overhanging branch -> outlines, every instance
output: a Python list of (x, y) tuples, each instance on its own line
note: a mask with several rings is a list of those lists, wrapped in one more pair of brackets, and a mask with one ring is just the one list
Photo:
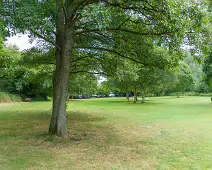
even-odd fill
[(97, 47), (75, 47), (78, 49), (87, 49), (101, 51), (105, 51), (111, 53), (112, 53), (121, 57), (125, 59), (131, 60), (132, 61), (136, 63), (138, 63), (144, 65), (148, 65), (150, 64), (144, 63), (142, 62), (127, 56), (123, 55), (120, 53), (114, 50), (105, 48)]
[(75, 32), (76, 35), (84, 34), (89, 33), (107, 32), (124, 32), (128, 33), (135, 34), (143, 36), (159, 36), (166, 35), (173, 36), (172, 32), (164, 31), (165, 32), (155, 33), (147, 33), (149, 32), (144, 33), (136, 31), (126, 29), (118, 28), (102, 28), (104, 29), (99, 30), (101, 29), (94, 29), (79, 31)]
[(60, 47), (55, 44), (56, 43), (52, 41), (47, 38), (46, 38), (42, 35), (37, 32), (32, 30), (33, 29), (28, 30), (31, 32), (39, 38), (40, 38), (44, 40), (54, 46), (60, 49)]
[(74, 71), (70, 72), (73, 74), (82, 73), (94, 74), (99, 75), (111, 76), (111, 75), (104, 72), (93, 72), (84, 70), (80, 70), (78, 71)]

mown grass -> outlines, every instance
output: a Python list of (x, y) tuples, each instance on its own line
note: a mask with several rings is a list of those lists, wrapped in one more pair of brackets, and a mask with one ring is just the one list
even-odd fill
[(154, 98), (148, 98), (148, 102), (144, 104), (139, 103), (135, 104), (126, 102), (124, 98), (77, 100), (70, 101), (68, 105), (68, 113), (67, 118), (70, 137), (68, 140), (48, 136), (47, 134), (51, 113), (51, 102), (41, 102), (6, 104), (0, 104), (0, 169), (112, 169), (157, 169), (161, 170), (188, 169), (212, 169), (212, 125), (211, 127), (212, 116), (211, 112), (212, 104), (209, 97), (183, 97), (179, 98), (173, 97), (156, 97)]

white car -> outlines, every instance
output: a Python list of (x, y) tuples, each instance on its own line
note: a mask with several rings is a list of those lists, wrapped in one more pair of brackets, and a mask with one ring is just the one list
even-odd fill
[(109, 97), (115, 97), (115, 94), (109, 94)]

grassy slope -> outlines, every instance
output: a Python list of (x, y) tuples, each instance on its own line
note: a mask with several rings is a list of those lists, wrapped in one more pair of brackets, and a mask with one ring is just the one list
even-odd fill
[(68, 123), (69, 131), (71, 135), (70, 140), (66, 141), (61, 140), (55, 137), (48, 137), (46, 134), (50, 118), (51, 106), (51, 102), (41, 102), (22, 104), (0, 104), (0, 169), (162, 169), (212, 169), (212, 128), (211, 124), (212, 118), (211, 109), (212, 105), (207, 97), (188, 97), (182, 98), (165, 97), (161, 98), (149, 98), (148, 104), (136, 104), (125, 102), (125, 100), (120, 98), (106, 99), (94, 99), (73, 101), (69, 102), (68, 113)]

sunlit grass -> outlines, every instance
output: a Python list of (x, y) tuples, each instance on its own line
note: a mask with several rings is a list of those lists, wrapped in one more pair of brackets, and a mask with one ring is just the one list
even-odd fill
[(212, 128), (211, 124), (212, 120), (212, 116), (211, 112), (212, 104), (208, 97), (184, 97), (180, 98), (170, 97), (157, 97), (153, 98), (148, 98), (146, 104), (126, 102), (124, 98), (93, 99), (83, 100), (74, 100), (69, 102), (67, 119), (68, 123), (68, 129), (70, 136), (69, 140), (65, 140), (55, 137), (50, 137), (47, 135), (48, 127), (51, 115), (51, 102), (41, 102), (14, 104), (0, 104), (0, 169), (146, 169), (206, 169), (212, 169)]

